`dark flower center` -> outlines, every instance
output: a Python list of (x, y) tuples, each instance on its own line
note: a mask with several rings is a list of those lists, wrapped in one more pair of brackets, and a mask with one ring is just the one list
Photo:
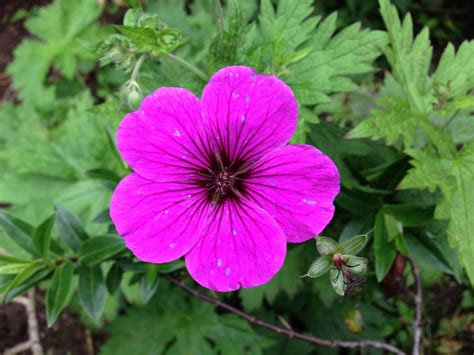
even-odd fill
[(197, 181), (198, 185), (206, 189), (207, 199), (213, 204), (219, 204), (227, 199), (238, 200), (245, 192), (245, 180), (248, 175), (244, 166), (243, 162), (239, 161), (230, 162), (225, 154), (216, 153), (216, 154), (208, 159), (208, 166), (200, 171)]

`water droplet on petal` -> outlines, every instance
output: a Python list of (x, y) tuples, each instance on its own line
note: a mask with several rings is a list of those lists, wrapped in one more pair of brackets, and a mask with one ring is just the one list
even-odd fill
[(237, 231), (234, 229), (233, 228), (232, 233), (234, 236), (237, 235)]
[(226, 268), (225, 273), (226, 276), (230, 275), (231, 271), (231, 269), (230, 268)]
[(174, 243), (170, 243), (169, 246), (169, 248), (175, 248), (176, 246), (176, 244)]
[(180, 137), (181, 136), (181, 132), (180, 134), (179, 130), (175, 129), (174, 133), (172, 134), (176, 137)]
[(243, 116), (242, 114), (241, 119), (242, 125), (244, 123), (246, 118), (244, 114)]
[(167, 214), (170, 212), (167, 210), (165, 210), (164, 213)]
[(246, 94), (245, 100), (247, 104), (250, 100), (250, 95), (248, 94)]
[(233, 98), (239, 98), (240, 96), (241, 95), (237, 92), (233, 92), (232, 95)]
[(316, 205), (316, 201), (312, 200), (304, 199), (301, 201), (309, 205)]
[(219, 259), (217, 261), (217, 266), (220, 267), (222, 266), (222, 261), (223, 260)]

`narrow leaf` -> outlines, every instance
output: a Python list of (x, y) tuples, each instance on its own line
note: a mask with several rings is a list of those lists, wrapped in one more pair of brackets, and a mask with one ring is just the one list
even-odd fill
[(79, 253), (80, 262), (85, 265), (89, 265), (91, 266), (111, 257), (125, 249), (125, 245), (123, 239), (120, 237), (112, 235), (106, 235), (94, 237), (86, 241), (82, 246)]
[(123, 274), (123, 270), (118, 263), (114, 263), (112, 267), (110, 269), (107, 275), (106, 280), (106, 285), (108, 290), (111, 295), (113, 295), (120, 286)]
[(395, 259), (396, 255), (396, 247), (394, 242), (388, 242), (388, 234), (385, 227), (385, 220), (383, 212), (379, 212), (376, 217), (375, 223), (374, 240), (373, 244), (375, 257), (375, 270), (377, 279), (379, 282), (382, 281), (390, 269)]
[(79, 295), (81, 303), (91, 318), (97, 321), (100, 317), (105, 305), (106, 289), (103, 278), (103, 275), (100, 266), (86, 267), (81, 273), (79, 277)]
[(4, 293), (4, 299), (9, 292), (25, 283), (31, 277), (43, 269), (47, 268), (47, 264), (43, 261), (36, 261), (30, 264), (19, 273), (15, 277), (8, 286)]
[(55, 217), (56, 216), (52, 215), (44, 221), (37, 227), (33, 230), (32, 237), (33, 243), (38, 252), (43, 258), (47, 258), (49, 251), (51, 243), (51, 231), (54, 224)]
[(53, 277), (51, 286), (47, 289), (46, 299), (47, 321), (48, 327), (52, 326), (67, 303), (68, 297), (71, 289), (74, 269), (72, 263), (67, 262), (56, 268)]
[(31, 234), (33, 230), (33, 227), (27, 223), (9, 214), (4, 211), (0, 211), (0, 226), (4, 229), (7, 234), (14, 242), (34, 256), (39, 256), (39, 255), (34, 246), (32, 241)]
[(83, 241), (87, 240), (89, 237), (78, 218), (68, 210), (65, 208), (60, 206), (56, 206), (57, 224), (58, 231), (62, 239), (67, 243), (69, 247), (75, 251), (79, 250)]

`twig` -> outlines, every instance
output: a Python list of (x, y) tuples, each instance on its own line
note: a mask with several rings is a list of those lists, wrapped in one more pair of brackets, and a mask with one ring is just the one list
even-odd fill
[(414, 276), (416, 288), (415, 304), (416, 308), (416, 312), (415, 319), (413, 325), (413, 329), (414, 333), (413, 338), (413, 348), (412, 355), (420, 355), (420, 346), (422, 330), (421, 326), (422, 306), (423, 301), (422, 296), (422, 287), (420, 274), (419, 269), (417, 265), (413, 259), (409, 258), (408, 259)]
[(43, 355), (43, 350), (39, 338), (39, 329), (36, 314), (35, 308), (34, 289), (31, 289), (28, 293), (28, 298), (24, 297), (18, 297), (13, 300), (13, 302), (21, 304), (25, 307), (27, 317), (28, 327), (29, 340), (25, 342), (19, 344), (5, 351), (5, 355), (11, 355), (19, 353), (24, 351), (30, 349), (33, 355)]
[(327, 346), (332, 348), (336, 348), (340, 347), (345, 348), (358, 348), (373, 347), (383, 349), (396, 354), (405, 354), (404, 352), (396, 347), (389, 344), (373, 340), (350, 341), (346, 341), (326, 339), (319, 338), (294, 331), (295, 330), (279, 327), (261, 320), (242, 311), (216, 298), (208, 296), (188, 286), (182, 281), (180, 281), (168, 274), (162, 275), (169, 280), (173, 284), (181, 288), (188, 293), (197, 298), (222, 308), (246, 320), (250, 323), (278, 334), (289, 336), (287, 337), (298, 339), (319, 345)]

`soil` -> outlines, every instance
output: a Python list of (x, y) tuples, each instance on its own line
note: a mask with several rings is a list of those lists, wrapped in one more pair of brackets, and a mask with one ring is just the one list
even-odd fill
[[(40, 340), (44, 353), (50, 355), (60, 355), (64, 354), (79, 355), (92, 355), (97, 353), (99, 348), (106, 340), (108, 336), (105, 332), (101, 332), (91, 333), (82, 323), (78, 314), (66, 309), (62, 313), (54, 325), (50, 328), (47, 327), (44, 297), (44, 292), (36, 292), (35, 300), (36, 316), (38, 323)], [(0, 353), (16, 345), (28, 340), (28, 330), (27, 317), (25, 311), (24, 306), (14, 303), (11, 303), (0, 306)], [(30, 355), (31, 351), (26, 351), (18, 354)]]

